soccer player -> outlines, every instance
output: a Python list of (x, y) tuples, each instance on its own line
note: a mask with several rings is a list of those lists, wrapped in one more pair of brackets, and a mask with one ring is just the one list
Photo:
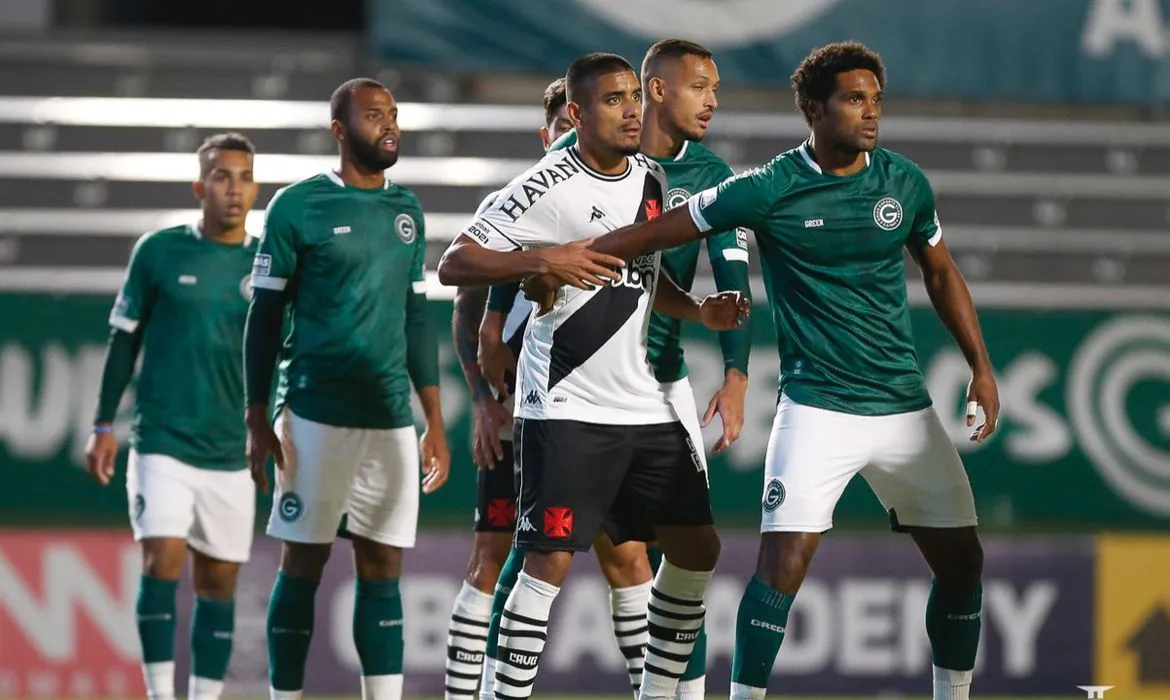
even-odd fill
[(246, 468), (244, 427), (238, 417), (243, 392), (242, 337), (251, 288), (249, 274), (255, 247), (245, 232), (245, 220), (259, 190), (253, 178), (254, 145), (244, 136), (227, 132), (207, 138), (198, 149), (199, 177), (193, 184), (194, 195), (201, 203), (201, 221), (145, 234), (136, 242), (122, 287), (109, 318), (111, 331), (93, 432), (88, 441), (86, 459), (89, 473), (104, 486), (114, 475), (118, 445), (112, 423), (141, 351), (143, 358), (136, 396), (127, 469), (127, 491), (133, 535), (142, 545), (143, 567), (136, 609), (146, 688), (151, 700), (170, 700), (175, 696), (174, 655), (176, 592), (189, 548), (196, 599), (191, 634), (191, 676), (187, 695), (192, 699), (211, 700), (221, 695), (231, 653), (237, 573), (249, 558), (253, 534), (255, 490)]
[[(650, 254), (622, 267), (620, 275), (599, 265), (576, 274), (549, 271), (576, 289), (557, 295), (554, 312), (531, 316), (525, 335), (517, 381), (516, 456), (521, 482), (516, 543), (527, 552), (523, 570), (507, 600), (501, 625), (499, 664), (493, 689), (498, 699), (530, 696), (544, 645), (551, 606), (568, 572), (573, 553), (587, 550), (603, 529), (616, 541), (659, 539), (666, 555), (650, 594), (650, 638), (639, 697), (672, 698), (704, 617), (703, 597), (719, 552), (702, 462), (646, 362), (645, 330), (650, 307), (721, 330), (737, 326), (747, 304), (735, 293), (698, 300), (658, 276), (659, 256)], [(666, 181), (660, 166), (636, 152), (639, 148), (641, 87), (631, 65), (619, 56), (597, 52), (575, 60), (567, 72), (568, 113), (580, 138), (576, 146), (551, 153), (511, 183), (453, 243), (439, 264), (443, 284), (495, 285), (545, 271), (542, 250), (587, 250), (596, 234), (661, 214)], [(615, 258), (599, 258), (596, 263), (613, 265)]]
[[(423, 492), (431, 493), (446, 481), (450, 461), (440, 406), (436, 338), (427, 318), (424, 215), (415, 194), (384, 177), (397, 160), (399, 144), (398, 108), (389, 90), (374, 80), (359, 78), (341, 84), (331, 98), (331, 131), (340, 149), (340, 168), (287, 186), (273, 196), (253, 268), (254, 297), (248, 316), (244, 344), (249, 460), (254, 480), (266, 491), (265, 461), (271, 453), (279, 469), (267, 534), (284, 541), (282, 559), (267, 611), (271, 694), (274, 699), (300, 699), (314, 616), (314, 596), (337, 534), (352, 539), (356, 580), (353, 634), (362, 669), (362, 694), (368, 700), (398, 699), (402, 693), (403, 612), (399, 589), (403, 550), (415, 545), (419, 496), (416, 473), (422, 452)], [(269, 421), (269, 395), (286, 307), (291, 307), (291, 331), (284, 343), (274, 427)], [(424, 411), (426, 430), (417, 442), (411, 403), (412, 383)]]
[[(762, 506), (762, 535), (757, 569), (739, 605), (731, 698), (762, 698), (788, 622), (788, 613), (822, 534), (831, 528), (833, 508), (850, 479), (860, 472), (887, 510), (894, 530), (910, 533), (934, 575), (925, 622), (932, 649), (935, 700), (968, 699), (980, 629), (982, 554), (972, 493), (962, 462), (935, 412), (916, 358), (905, 285), (903, 249), (920, 265), (933, 306), (964, 354), (972, 370), (966, 414), (974, 441), (984, 441), (996, 427), (999, 405), (997, 387), (969, 291), (944, 242), (930, 183), (914, 162), (876, 145), (886, 75), (880, 57), (859, 43), (834, 43), (813, 51), (792, 75), (797, 105), (811, 127), (812, 137), (798, 148), (690, 198), (686, 204), (654, 221), (614, 232), (593, 243), (593, 250), (628, 258), (694, 241), (710, 232), (744, 225), (756, 233), (781, 355), (780, 398), (766, 459)], [(532, 280), (532, 295), (543, 301), (548, 279)], [(975, 426), (980, 407), (985, 421)]]
[[(718, 184), (733, 173), (723, 160), (700, 144), (717, 107), (718, 71), (710, 51), (692, 42), (669, 38), (652, 45), (643, 60), (641, 77), (643, 92), (641, 152), (663, 166), (668, 182), (666, 209), (680, 204), (694, 193)], [(655, 311), (651, 316), (648, 334), (649, 360), (656, 377), (696, 446), (704, 444), (683, 353), (680, 321)], [(722, 417), (724, 432), (713, 449), (717, 453), (736, 439), (742, 426), (751, 338), (750, 326), (746, 325), (720, 334), (725, 362), (725, 383), (705, 410), (704, 425), (718, 412)], [(718, 289), (737, 290), (750, 299), (746, 231), (730, 230), (707, 237), (707, 249)], [(662, 271), (688, 292), (693, 283), (702, 243), (696, 242), (662, 253)], [(637, 629), (646, 626), (629, 610), (645, 609), (650, 587), (641, 586), (613, 591), (614, 630)], [(706, 630), (701, 629), (692, 658), (678, 686), (678, 699), (702, 698), (705, 690)], [(514, 285), (493, 289), (481, 341), (486, 348), (507, 309), (498, 300), (512, 301)], [(646, 632), (637, 639), (630, 639), (624, 651), (637, 668), (630, 668), (635, 692), (642, 661), (631, 653), (639, 641), (644, 647)], [(553, 150), (570, 146), (577, 141), (573, 132), (554, 143)], [(661, 550), (650, 548), (652, 569), (656, 572), (661, 560)], [(486, 354), (512, 358), (506, 346)], [(699, 454), (705, 460), (705, 452), (700, 447)]]

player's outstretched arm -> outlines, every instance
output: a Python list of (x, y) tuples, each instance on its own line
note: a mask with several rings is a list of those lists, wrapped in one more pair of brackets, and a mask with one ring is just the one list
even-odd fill
[(737, 292), (722, 292), (701, 299), (684, 291), (667, 275), (661, 273), (656, 289), (653, 307), (655, 311), (680, 320), (701, 323), (709, 329), (721, 332), (738, 327), (743, 324), (750, 314), (750, 304), (744, 296)]
[[(981, 330), (973, 300), (961, 272), (950, 255), (940, 231), (933, 242), (911, 241), (907, 246), (923, 273), (924, 283), (933, 307), (964, 355), (972, 371), (972, 378), (968, 393), (967, 426), (975, 428), (970, 440), (981, 442), (995, 430), (999, 411), (999, 397), (993, 368)], [(981, 426), (974, 426), (977, 407), (984, 409), (985, 421)]]
[(490, 249), (461, 234), (444, 254), (438, 266), (439, 281), (446, 286), (485, 286), (518, 281), (533, 275), (548, 274), (564, 284), (584, 289), (621, 278), (613, 269), (624, 265), (623, 261), (612, 256), (602, 254), (590, 249), (590, 241), (581, 241), (541, 249), (501, 251)]
[(613, 256), (625, 260), (629, 260), (639, 255), (670, 249), (702, 238), (703, 234), (693, 220), (687, 206), (680, 206), (672, 209), (654, 219), (619, 228), (596, 239), (592, 247), (595, 251)]

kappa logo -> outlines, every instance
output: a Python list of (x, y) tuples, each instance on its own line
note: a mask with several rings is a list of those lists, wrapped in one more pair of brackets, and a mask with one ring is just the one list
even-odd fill
[(903, 218), (903, 211), (900, 203), (892, 197), (884, 197), (878, 201), (873, 210), (873, 217), (876, 224), (885, 231), (892, 231), (896, 229), (901, 225)]
[(522, 518), (517, 526), (517, 530), (523, 532), (535, 532), (536, 530), (535, 526), (531, 522), (529, 518), (526, 516)]
[(537, 391), (534, 389), (529, 391), (524, 400), (524, 405), (541, 405), (541, 399)]
[(410, 215), (404, 213), (397, 216), (394, 223), (395, 229), (400, 238), (403, 242), (408, 244), (413, 243), (416, 237), (417, 233), (415, 221)]

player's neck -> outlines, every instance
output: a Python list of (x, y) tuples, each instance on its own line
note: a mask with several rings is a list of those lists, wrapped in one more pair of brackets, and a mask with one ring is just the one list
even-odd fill
[(229, 228), (225, 228), (205, 217), (200, 223), (200, 234), (202, 238), (218, 243), (229, 245), (238, 244), (242, 244), (247, 235), (244, 224)]
[(666, 115), (648, 109), (643, 116), (643, 129), (641, 137), (641, 150), (643, 154), (656, 159), (671, 159), (678, 155), (685, 141), (685, 137), (680, 133), (670, 128)]
[(605, 175), (620, 175), (625, 172), (628, 167), (626, 156), (621, 153), (597, 153), (589, 149), (579, 140), (577, 147), (582, 161), (588, 168)]
[(866, 167), (868, 160), (865, 152), (834, 147), (829, 139), (817, 139), (814, 134), (810, 139), (810, 152), (823, 172), (838, 176), (845, 176), (855, 174)]
[(351, 160), (343, 159), (337, 172), (342, 182), (349, 186), (362, 189), (382, 189), (385, 185), (385, 175), (383, 170), (369, 171)]

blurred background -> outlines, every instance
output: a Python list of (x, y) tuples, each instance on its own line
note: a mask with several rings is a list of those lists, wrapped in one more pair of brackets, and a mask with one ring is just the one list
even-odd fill
[[(707, 143), (737, 170), (766, 161), (806, 138), (787, 80), (807, 51), (829, 41), (858, 38), (883, 54), (889, 73), (881, 143), (919, 162), (931, 180), (950, 247), (971, 286), (1000, 383), (1003, 417), (992, 440), (973, 447), (962, 419), (967, 365), (930, 309), (912, 264), (907, 267), (920, 359), (935, 402), (968, 466), (987, 543), (983, 636), (976, 693), (983, 695), (1085, 697), (1084, 685), (1114, 685), (1107, 698), (1170, 698), (1170, 122), (1170, 0), (441, 0), (221, 1), (166, 3), (148, 0), (0, 0), (0, 697), (141, 696), (133, 612), (141, 557), (129, 534), (122, 462), (115, 484), (103, 490), (85, 476), (82, 457), (103, 364), (108, 312), (134, 240), (146, 231), (197, 219), (190, 183), (198, 171), (193, 149), (210, 133), (239, 129), (257, 144), (256, 175), (262, 186), (250, 229), (259, 234), (263, 208), (277, 187), (334, 166), (336, 148), (327, 130), (329, 94), (344, 79), (365, 74), (385, 82), (401, 104), (402, 159), (389, 175), (417, 193), (426, 210), (430, 269), (479, 201), (540, 156), (541, 92), (578, 54), (611, 49), (638, 64), (650, 43), (671, 36), (696, 40), (713, 49), (725, 84)], [(882, 510), (860, 480), (849, 488), (797, 603), (772, 688), (778, 692), (832, 695), (922, 694), (929, 688), (930, 655), (922, 620), (930, 575), (906, 538), (889, 533)], [(422, 536), (405, 577), (408, 694), (440, 695), (447, 621), (470, 548), (475, 470), (469, 459), (470, 405), (449, 338), (452, 290), (431, 282), (433, 320), (442, 330), (443, 397), (454, 455), (451, 483), (423, 501)], [(737, 600), (754, 567), (764, 451), (773, 415), (778, 365), (770, 317), (757, 312), (746, 425), (738, 443), (711, 461), (713, 498), (727, 544), (708, 603), (712, 694), (725, 696)], [(582, 557), (555, 610), (555, 633), (541, 671), (541, 692), (624, 692), (625, 670), (610, 631), (608, 592), (590, 557)], [(307, 691), (334, 696), (357, 692), (358, 661), (349, 637), (353, 590), (347, 544), (339, 544), (319, 599)], [(229, 695), (265, 695), (264, 614), (280, 547), (260, 534), (242, 580)], [(721, 358), (714, 336), (688, 337), (688, 361), (701, 407), (721, 382)], [(133, 391), (129, 391), (119, 429), (124, 437)]]

